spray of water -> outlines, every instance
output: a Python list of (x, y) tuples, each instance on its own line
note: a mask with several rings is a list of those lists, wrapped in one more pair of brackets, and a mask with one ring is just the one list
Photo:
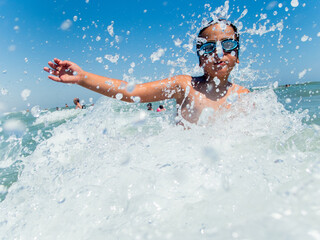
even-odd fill
[[(302, 239), (309, 235), (317, 240), (319, 216), (319, 135), (319, 127), (303, 124), (302, 120), (308, 117), (308, 111), (288, 112), (270, 87), (263, 91), (256, 91), (240, 99), (232, 95), (227, 101), (234, 104), (230, 110), (213, 117), (213, 109), (204, 109), (199, 124), (187, 130), (175, 125), (175, 108), (160, 115), (146, 112), (143, 105), (132, 105), (115, 100), (102, 98), (93, 107), (81, 112), (73, 110), (40, 112), (38, 108), (33, 109), (32, 114), (23, 113), (33, 123), (27, 124), (28, 130), (23, 128), (21, 136), (4, 136), (4, 143), (10, 145), (11, 153), (0, 155), (8, 161), (0, 167), (7, 170), (1, 172), (0, 193), (7, 198), (1, 202), (0, 231), (3, 238), (10, 239), (25, 237), (55, 239), (98, 239), (102, 238), (117, 239), (275, 239), (281, 238)], [(245, 21), (248, 12), (245, 8), (240, 15), (234, 16), (230, 12), (230, 4), (227, 0), (224, 5), (214, 10), (209, 4), (204, 5), (206, 13), (188, 22), (190, 28), (184, 39), (172, 38), (174, 46), (184, 50), (175, 54), (176, 60), (164, 60), (169, 47), (161, 46), (148, 57), (141, 53), (140, 62), (131, 62), (124, 76), (133, 88), (138, 81), (131, 75), (140, 63), (152, 62), (169, 65), (172, 73), (202, 74), (196, 64), (189, 64), (188, 54), (195, 54), (194, 45), (198, 30), (213, 19), (234, 17), (240, 33), (245, 36), (261, 36), (272, 33), (278, 33), (278, 45), (282, 39), (283, 22), (271, 23), (263, 14), (254, 26), (246, 26)], [(269, 81), (270, 76), (254, 70), (250, 66), (258, 61), (259, 56), (255, 56), (233, 72), (232, 81), (250, 83), (262, 77)], [(120, 39), (125, 37), (117, 35), (116, 20), (107, 27), (108, 39), (93, 38), (111, 48), (120, 48)], [(116, 64), (120, 61), (128, 61), (126, 56), (108, 55), (96, 57), (101, 64)], [(240, 44), (242, 55), (248, 51), (251, 39)], [(34, 147), (25, 146), (22, 142), (27, 137), (33, 140)], [(84, 38), (89, 30), (83, 26)], [(76, 17), (73, 24), (79, 24)], [(297, 1), (292, 1), (293, 6), (297, 5)]]

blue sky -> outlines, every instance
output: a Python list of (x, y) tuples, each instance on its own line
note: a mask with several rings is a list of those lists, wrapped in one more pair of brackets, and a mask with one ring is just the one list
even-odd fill
[[(241, 49), (239, 71), (234, 77), (234, 81), (249, 87), (269, 84), (277, 81), (281, 84), (314, 81), (320, 81), (320, 15), (320, 0), (257, 1), (253, 0), (208, 1), (198, 0), (164, 0), (160, 1), (140, 0), (107, 1), (99, 0), (49, 0), (45, 1), (35, 0), (26, 1), (20, 0), (0, 0), (0, 112), (29, 109), (38, 104), (41, 108), (62, 107), (67, 102), (70, 106), (74, 97), (78, 97), (88, 103), (92, 98), (94, 103), (100, 95), (75, 85), (58, 84), (47, 79), (47, 74), (42, 70), (48, 61), (56, 57), (73, 61), (87, 71), (106, 76), (121, 79), (137, 83), (155, 80), (177, 74), (196, 74), (195, 68), (198, 62), (193, 43), (192, 37), (201, 26), (201, 20), (210, 18), (215, 11), (220, 17), (224, 13), (216, 8), (229, 6), (227, 14), (230, 20), (241, 26)], [(267, 30), (274, 30), (264, 33), (263, 28), (258, 31), (260, 25), (265, 26)]]

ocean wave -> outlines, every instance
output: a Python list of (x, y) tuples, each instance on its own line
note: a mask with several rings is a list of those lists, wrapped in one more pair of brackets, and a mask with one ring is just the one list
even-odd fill
[[(53, 129), (52, 137), (40, 143), (32, 154), (23, 159), (25, 167), (18, 181), (9, 190), (6, 200), (1, 203), (0, 230), (4, 238), (44, 237), (48, 239), (82, 239), (93, 238), (124, 239), (145, 238), (158, 239), (193, 239), (204, 238), (227, 239), (236, 234), (240, 237), (266, 239), (284, 235), (297, 240), (318, 226), (319, 214), (313, 210), (319, 208), (319, 153), (320, 132), (315, 126), (303, 124), (302, 120), (307, 114), (303, 111), (292, 113), (286, 110), (272, 90), (250, 93), (228, 111), (216, 117), (214, 121), (202, 126), (193, 126), (188, 130), (174, 124), (174, 113), (169, 111), (165, 114), (148, 113), (136, 105), (123, 103), (103, 98), (86, 114), (79, 114), (73, 119)], [(306, 223), (308, 228), (302, 227)]]

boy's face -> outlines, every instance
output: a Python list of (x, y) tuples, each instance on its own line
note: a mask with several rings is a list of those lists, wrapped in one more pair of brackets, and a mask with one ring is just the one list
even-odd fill
[[(222, 51), (221, 47), (217, 46), (214, 52), (208, 54), (200, 55), (200, 65), (204, 70), (205, 75), (208, 75), (212, 77), (217, 77), (221, 80), (227, 80), (230, 73), (234, 67), (236, 63), (239, 63), (238, 54), (236, 49), (232, 52), (226, 52)], [(236, 40), (235, 32), (231, 26), (227, 25), (222, 30), (222, 26), (218, 23), (210, 26), (203, 31), (200, 37), (205, 38), (207, 42), (220, 42), (226, 39), (232, 39)]]

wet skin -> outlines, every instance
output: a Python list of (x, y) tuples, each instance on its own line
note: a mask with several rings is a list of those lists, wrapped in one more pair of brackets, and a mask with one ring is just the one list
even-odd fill
[[(240, 63), (236, 54), (228, 53), (224, 53), (220, 59), (216, 53), (200, 57), (200, 65), (204, 71), (204, 76), (195, 78), (187, 75), (180, 75), (157, 81), (135, 85), (134, 91), (128, 91), (126, 87), (128, 83), (124, 81), (105, 77), (86, 72), (73, 62), (56, 59), (48, 64), (50, 68), (46, 67), (43, 69), (50, 73), (48, 78), (57, 82), (70, 83), (74, 83), (107, 96), (115, 98), (121, 96), (121, 101), (132, 102), (153, 102), (168, 99), (176, 99), (178, 115), (182, 117), (189, 122), (193, 123), (197, 123), (200, 115), (204, 108), (211, 108), (217, 111), (223, 108), (228, 108), (227, 99), (230, 94), (236, 93), (238, 94), (250, 92), (248, 90), (240, 86), (228, 82), (229, 75), (236, 63)], [(235, 39), (233, 28), (228, 26), (223, 30), (219, 24), (215, 24), (204, 30), (201, 36), (208, 41), (220, 41), (226, 39)]]

